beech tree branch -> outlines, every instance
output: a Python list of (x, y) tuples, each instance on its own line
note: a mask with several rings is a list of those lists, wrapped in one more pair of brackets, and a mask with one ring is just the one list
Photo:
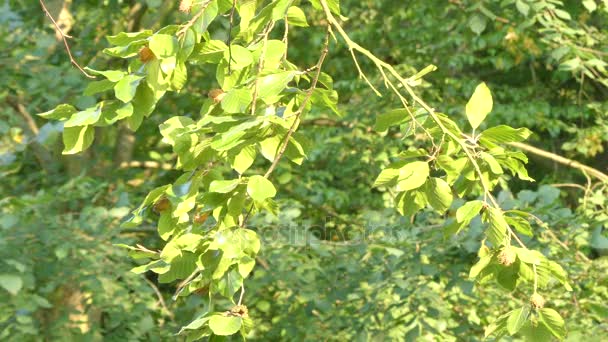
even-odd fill
[(605, 183), (608, 183), (608, 175), (594, 168), (580, 163), (574, 160), (570, 159), (564, 157), (532, 146), (524, 143), (513, 142), (508, 144), (512, 146), (541, 157), (549, 159), (561, 164), (577, 169)]
[(145, 168), (154, 169), (171, 170), (173, 169), (173, 165), (169, 163), (162, 163), (154, 161), (124, 161), (126, 162), (121, 162), (119, 166), (121, 168)]

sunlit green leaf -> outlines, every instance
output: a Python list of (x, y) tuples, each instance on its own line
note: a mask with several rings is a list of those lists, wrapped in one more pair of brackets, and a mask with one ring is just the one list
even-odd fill
[(276, 193), (276, 190), (273, 184), (269, 180), (264, 177), (257, 175), (250, 177), (247, 187), (247, 193), (256, 201), (261, 202), (268, 198), (274, 197)]
[(399, 177), (398, 175), (396, 190), (399, 191), (403, 191), (415, 189), (423, 185), (426, 181), (429, 175), (430, 170), (427, 162), (415, 161), (405, 165), (399, 169)]
[(520, 330), (527, 320), (530, 313), (530, 307), (526, 305), (526, 306), (512, 311), (507, 321), (507, 328), (510, 335), (514, 335), (516, 333)]
[(84, 150), (89, 147), (92, 143), (94, 139), (94, 126), (77, 126), (75, 127), (69, 127), (64, 129), (63, 137), (64, 147), (63, 154), (73, 154), (78, 153)]
[(489, 89), (485, 83), (480, 83), (476, 88), (473, 94), (470, 99), (466, 105), (466, 115), (469, 122), (474, 130), (482, 123), (485, 118), (492, 110), (493, 103), (491, 94)]

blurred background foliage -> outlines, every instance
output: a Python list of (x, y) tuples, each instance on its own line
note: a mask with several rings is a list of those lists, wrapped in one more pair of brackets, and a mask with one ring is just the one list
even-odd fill
[[(120, 222), (148, 191), (176, 175), (163, 166), (176, 160), (169, 147), (159, 141), (158, 126), (168, 114), (193, 115), (213, 85), (204, 66), (195, 69), (184, 92), (167, 96), (135, 135), (124, 127), (97, 128), (95, 145), (80, 156), (61, 156), (61, 124), (42, 121), (34, 115), (66, 101), (84, 109), (96, 100), (81, 93), (89, 81), (71, 65), (60, 39), (38, 5), (15, 0), (3, 0), (0, 6), (0, 171), (0, 341), (175, 340), (176, 329), (204, 307), (205, 295), (173, 301), (174, 285), (158, 284), (153, 273), (142, 276), (127, 272), (136, 265), (116, 243), (160, 245), (152, 223), (140, 229), (119, 229)], [(507, 291), (480, 290), (466, 279), (482, 238), (480, 221), (455, 237), (447, 238), (445, 218), (426, 211), (406, 220), (391, 209), (389, 194), (369, 189), (390, 154), (425, 142), (422, 137), (403, 137), (407, 126), (380, 135), (372, 130), (376, 115), (390, 108), (391, 96), (376, 98), (359, 78), (348, 49), (332, 46), (325, 71), (334, 77), (340, 97), (341, 120), (329, 119), (324, 111), (309, 114), (301, 130), (314, 144), (307, 161), (297, 170), (286, 163), (277, 169), (280, 215), (257, 216), (251, 221), (265, 242), (245, 297), (253, 317), (259, 317), (251, 338), (261, 340), (480, 340), (488, 323), (523, 296), (510, 296)], [(493, 91), (495, 106), (488, 123), (527, 127), (535, 132), (531, 144), (606, 172), (608, 168), (608, 1), (451, 0), (447, 1), (341, 0), (342, 13), (349, 18), (344, 25), (355, 40), (408, 75), (432, 63), (438, 67), (419, 88), (422, 95), (443, 112), (458, 118), (475, 85), (484, 80)], [(608, 189), (580, 172), (532, 154), (529, 170), (536, 183), (511, 182), (497, 197), (506, 208), (533, 208), (544, 224), (532, 225), (537, 237), (527, 243), (558, 260), (570, 274), (575, 291), (566, 294), (558, 288), (546, 296), (567, 321), (569, 341), (599, 341), (608, 339)], [(49, 10), (69, 35), (75, 60), (100, 70), (124, 62), (102, 56), (106, 35), (183, 22), (187, 17), (177, 11), (178, 1), (142, 0), (47, 0)], [(314, 48), (323, 39), (322, 17), (309, 10), (310, 31), (290, 30), (289, 57), (300, 65), (315, 64)], [(218, 20), (212, 29), (218, 39), (227, 38), (228, 20)], [(380, 85), (366, 61), (360, 60), (361, 67)]]

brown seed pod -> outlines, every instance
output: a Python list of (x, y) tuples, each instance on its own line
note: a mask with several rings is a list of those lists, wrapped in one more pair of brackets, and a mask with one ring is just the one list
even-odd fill
[(534, 293), (530, 298), (530, 302), (534, 308), (538, 309), (543, 308), (546, 302), (544, 298), (539, 294), (538, 293)]
[(165, 197), (163, 197), (160, 199), (154, 204), (153, 209), (156, 213), (160, 213), (170, 208), (170, 201)]
[(146, 63), (151, 60), (155, 58), (155, 56), (151, 49), (149, 47), (145, 46), (141, 48), (139, 52), (139, 58), (142, 63)]
[(186, 13), (189, 13), (191, 9), (193, 2), (193, 0), (181, 0), (179, 7), (179, 11)]
[(193, 293), (203, 296), (208, 294), (209, 290), (209, 286), (206, 286), (195, 290)]
[(505, 266), (509, 266), (513, 264), (515, 262), (516, 258), (516, 253), (510, 246), (506, 246), (508, 247), (503, 248), (497, 257), (499, 263)]
[(200, 213), (201, 212), (194, 214), (193, 222), (197, 223), (198, 224), (202, 224), (206, 221), (209, 216), (210, 212), (204, 212)]
[(232, 316), (244, 317), (248, 317), (248, 308), (244, 305), (237, 305), (232, 308), (231, 308), (229, 312), (226, 313), (227, 315)]
[(208, 95), (212, 100), (213, 98), (214, 103), (218, 103), (222, 101), (226, 94), (222, 89), (213, 89), (209, 91)]

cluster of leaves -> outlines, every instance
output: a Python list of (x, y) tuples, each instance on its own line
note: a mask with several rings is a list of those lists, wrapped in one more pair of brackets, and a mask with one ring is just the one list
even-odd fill
[[(64, 127), (64, 155), (80, 152), (92, 144), (96, 127), (104, 127), (125, 119), (131, 129), (137, 129), (144, 118), (154, 110), (157, 101), (168, 91), (179, 91), (187, 80), (187, 64), (211, 64), (216, 66), (216, 79), (219, 89), (209, 90), (209, 98), (202, 104), (200, 121), (184, 116), (171, 117), (160, 126), (164, 142), (172, 146), (178, 158), (177, 167), (185, 173), (172, 184), (159, 187), (151, 192), (124, 226), (130, 227), (139, 225), (153, 206), (159, 214), (158, 225), (159, 236), (168, 242), (159, 254), (143, 253), (153, 261), (133, 271), (140, 272), (151, 270), (159, 274), (159, 282), (184, 280), (177, 295), (184, 296), (208, 286), (210, 298), (219, 295), (232, 300), (236, 292), (243, 287), (243, 280), (252, 270), (259, 243), (256, 233), (244, 227), (250, 211), (262, 209), (273, 210), (274, 185), (267, 179), (272, 169), (265, 175), (243, 176), (259, 154), (276, 164), (283, 155), (299, 165), (305, 157), (306, 138), (293, 133), (302, 113), (311, 109), (310, 104), (336, 111), (337, 95), (331, 88), (333, 82), (329, 76), (320, 72), (322, 60), (310, 71), (301, 71), (287, 60), (286, 42), (267, 37), (275, 24), (284, 19), (292, 25), (307, 26), (303, 11), (288, 1), (272, 1), (258, 11), (255, 2), (247, 2), (232, 8), (231, 2), (213, 0), (192, 6), (189, 10), (194, 14), (190, 22), (182, 26), (167, 26), (156, 32), (121, 33), (107, 38), (114, 47), (103, 50), (107, 55), (129, 59), (128, 71), (86, 69), (107, 79), (91, 83), (84, 92), (90, 95), (113, 89), (116, 100), (104, 100), (80, 112), (70, 105), (61, 105), (51, 111), (39, 115), (43, 118), (61, 120)], [(210, 334), (231, 335), (240, 330), (245, 336), (248, 332), (247, 313), (232, 309), (224, 312), (212, 312), (194, 321), (182, 331), (193, 339)], [(235, 25), (232, 39), (227, 43), (213, 39), (207, 30), (210, 23), (220, 14), (236, 11), (240, 18), (239, 25)], [(230, 165), (231, 170), (223, 170), (218, 164)], [(131, 247), (134, 253), (139, 253), (139, 248)]]

